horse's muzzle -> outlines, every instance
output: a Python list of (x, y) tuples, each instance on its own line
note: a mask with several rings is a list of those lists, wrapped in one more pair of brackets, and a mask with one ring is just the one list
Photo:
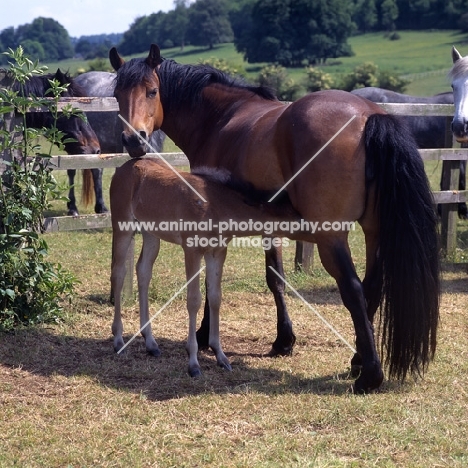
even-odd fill
[(146, 143), (145, 145), (146, 137), (146, 132), (140, 132), (141, 138), (134, 134), (129, 136), (124, 132), (122, 132), (122, 143), (125, 148), (128, 152), (131, 157), (135, 158), (143, 156), (146, 154)]
[(458, 119), (456, 120), (454, 119), (451, 124), (451, 128), (453, 135), (458, 142), (468, 142), (468, 122), (463, 119), (463, 120)]

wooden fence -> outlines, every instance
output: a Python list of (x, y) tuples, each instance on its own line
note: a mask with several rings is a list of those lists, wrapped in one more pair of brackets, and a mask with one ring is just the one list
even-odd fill
[[(446, 253), (449, 257), (455, 252), (456, 246), (457, 203), (466, 202), (468, 191), (459, 191), (458, 187), (460, 160), (468, 160), (468, 150), (461, 148), (453, 148), (450, 124), (454, 111), (453, 105), (445, 104), (380, 104), (387, 112), (399, 115), (432, 115), (447, 117), (446, 136), (446, 148), (419, 150), (423, 160), (435, 160), (442, 161), (443, 185), (443, 190), (433, 192), (435, 203), (442, 204), (442, 244)], [(110, 169), (118, 167), (131, 158), (125, 154), (103, 154), (99, 155), (78, 155), (54, 156), (51, 161), (55, 170), (98, 168)], [(75, 217), (54, 217), (45, 219), (45, 231), (50, 232), (110, 228), (111, 224), (110, 213), (99, 215), (87, 215)], [(87, 98), (64, 98), (60, 100), (59, 109), (70, 103), (85, 112), (101, 112), (118, 111), (118, 104), (114, 98)], [(313, 266), (313, 244), (297, 242), (295, 261), (296, 268), (302, 268), (306, 271), (310, 271)], [(188, 166), (189, 162), (183, 153), (162, 153), (163, 157), (174, 166)], [(133, 273), (133, 261), (134, 255), (132, 251), (129, 259), (130, 271)], [(130, 289), (126, 295), (131, 294), (131, 289), (133, 274), (127, 284)], [(1, 160), (7, 155), (0, 155)]]

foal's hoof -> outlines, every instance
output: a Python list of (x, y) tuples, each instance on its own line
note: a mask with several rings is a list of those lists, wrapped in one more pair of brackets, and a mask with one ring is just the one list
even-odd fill
[(67, 212), (67, 216), (79, 217), (79, 213), (77, 209), (69, 209)]
[(232, 367), (229, 362), (219, 362), (218, 365), (221, 368), (227, 371), (232, 371)]
[(202, 373), (200, 368), (199, 367), (191, 368), (189, 366), (188, 372), (190, 376), (190, 377), (194, 378), (198, 378), (202, 376)]
[(151, 349), (147, 349), (147, 354), (148, 354), (154, 357), (159, 357), (161, 356), (161, 352), (159, 348), (153, 348)]

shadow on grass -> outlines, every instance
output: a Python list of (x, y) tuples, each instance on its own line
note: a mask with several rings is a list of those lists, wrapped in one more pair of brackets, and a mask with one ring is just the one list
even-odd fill
[[(305, 393), (342, 396), (350, 393), (353, 381), (347, 372), (327, 375), (311, 378), (272, 368), (272, 359), (255, 353), (226, 353), (232, 363), (233, 371), (227, 372), (217, 367), (212, 353), (203, 351), (199, 352), (199, 361), (202, 368), (203, 376), (197, 379), (191, 379), (187, 373), (188, 362), (184, 342), (165, 339), (158, 340), (162, 353), (162, 357), (156, 358), (147, 355), (141, 338), (131, 342), (125, 355), (118, 355), (113, 352), (112, 339), (94, 339), (55, 334), (47, 329), (31, 329), (9, 334), (0, 335), (0, 363), (12, 369), (20, 369), (36, 376), (47, 378), (59, 375), (67, 377), (86, 376), (106, 387), (142, 395), (154, 402), (210, 393), (227, 394), (252, 392), (269, 395), (278, 394), (300, 394)], [(383, 391), (391, 390), (393, 383), (383, 385)], [(246, 363), (253, 359), (255, 367)], [(36, 385), (33, 378), (31, 385)], [(293, 357), (278, 359), (295, 359)], [(15, 385), (20, 384), (17, 379)]]

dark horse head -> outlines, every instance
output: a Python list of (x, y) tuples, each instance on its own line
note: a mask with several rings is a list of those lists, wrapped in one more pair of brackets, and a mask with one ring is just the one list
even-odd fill
[[(72, 139), (77, 141), (67, 141), (65, 144), (65, 149), (68, 154), (93, 154), (100, 153), (100, 148), (99, 141), (94, 131), (88, 123), (80, 117), (75, 115), (68, 117), (59, 114), (56, 125), (58, 130), (64, 133), (66, 139)], [(63, 97), (84, 97), (85, 93), (78, 85), (74, 83), (70, 76), (59, 69), (55, 74), (50, 74), (34, 76), (27, 81), (22, 86), (16, 82), (12, 88), (24, 96), (44, 97), (51, 88), (51, 81), (55, 80), (59, 82), (60, 86), (66, 86), (66, 90), (60, 95)], [(31, 112), (26, 115), (26, 126), (33, 128), (40, 128), (45, 127), (50, 128), (53, 124), (53, 115), (49, 112)]]

